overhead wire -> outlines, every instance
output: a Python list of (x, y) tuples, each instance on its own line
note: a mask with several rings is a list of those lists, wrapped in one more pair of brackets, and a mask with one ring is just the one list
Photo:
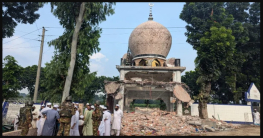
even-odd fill
[(41, 47), (39, 46), (32, 46), (34, 47), (30, 46), (32, 47), (22, 47), (10, 48), (2, 48), (5, 49), (12, 49), (25, 48), (30, 48), (37, 47)]
[(39, 40), (35, 40), (39, 38), (40, 37), (36, 37), (38, 38), (31, 39), (27, 41), (14, 45), (11, 45), (9, 48), (22, 44), (33, 40), (37, 41)]
[[(184, 27), (166, 27), (164, 28), (100, 28), (103, 29), (161, 29), (174, 28), (186, 28)], [(64, 28), (62, 27), (45, 27), (48, 28)]]
[(17, 39), (27, 35), (37, 31), (38, 30), (40, 29), (38, 29), (36, 30), (31, 32), (21, 36), (16, 38), (2, 44), (5, 44)]

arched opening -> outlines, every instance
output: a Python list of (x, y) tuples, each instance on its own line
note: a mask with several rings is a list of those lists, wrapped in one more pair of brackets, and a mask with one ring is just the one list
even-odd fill
[(139, 66), (147, 66), (147, 61), (145, 59), (141, 59), (140, 63), (139, 61)]
[(152, 62), (152, 67), (161, 66), (160, 62), (156, 59), (155, 58)]

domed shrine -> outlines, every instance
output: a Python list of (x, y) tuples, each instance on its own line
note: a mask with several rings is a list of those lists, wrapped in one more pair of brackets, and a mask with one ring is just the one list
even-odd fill
[(116, 104), (119, 104), (121, 109), (125, 112), (130, 112), (130, 103), (135, 99), (159, 100), (163, 100), (166, 105), (166, 110), (170, 111), (174, 111), (174, 106), (176, 106), (177, 112), (178, 115), (182, 115), (182, 102), (187, 103), (189, 106), (193, 102), (187, 92), (188, 87), (183, 83), (181, 81), (181, 74), (186, 68), (180, 66), (180, 59), (172, 58), (166, 60), (167, 55), (168, 55), (172, 45), (172, 38), (171, 34), (168, 29), (161, 24), (153, 20), (151, 9), (153, 5), (149, 4), (150, 6), (150, 12), (149, 17), (147, 21), (137, 26), (132, 32), (129, 38), (128, 49), (121, 59), (121, 64), (116, 66), (116, 67), (120, 73), (120, 81), (105, 81), (105, 88), (107, 95), (107, 104), (109, 108), (112, 112)]

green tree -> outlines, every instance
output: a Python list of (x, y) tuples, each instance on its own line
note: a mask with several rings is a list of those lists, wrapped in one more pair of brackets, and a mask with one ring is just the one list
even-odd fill
[(249, 86), (253, 81), (259, 90), (260, 92), (260, 2), (255, 2), (250, 5), (249, 14), (249, 20), (247, 26), (246, 26), (249, 31), (249, 39), (248, 43), (243, 47), (245, 47), (244, 50), (246, 51), (247, 55), (246, 60), (242, 68), (242, 73), (244, 74), (246, 82), (247, 90)]
[(232, 34), (232, 30), (231, 29), (227, 29), (224, 27), (217, 27), (213, 26), (212, 28), (211, 26), (210, 32), (206, 32), (204, 36), (200, 40), (201, 45), (197, 48), (197, 55), (198, 55), (195, 61), (196, 65), (196, 69), (199, 73), (200, 71), (200, 76), (198, 77), (197, 82), (201, 84), (201, 89), (199, 95), (198, 94), (199, 100), (199, 116), (202, 118), (208, 118), (207, 109), (207, 102), (209, 101), (211, 89), (211, 83), (219, 78), (221, 74), (221, 69), (222, 71), (225, 67), (227, 62), (231, 62), (233, 54), (234, 54), (235, 46), (235, 38)]
[(9, 55), (5, 57), (4, 60), (2, 71), (2, 99), (6, 99), (7, 100), (10, 98), (14, 98), (19, 97), (19, 93), (18, 91), (22, 89), (20, 80), (22, 75), (22, 68), (21, 66), (17, 64), (17, 62), (14, 57), (13, 57)]
[(227, 64), (227, 68), (221, 71), (222, 73), (220, 78), (215, 83), (213, 89), (215, 89), (217, 97), (224, 103), (228, 103), (230, 101), (234, 101), (237, 105), (241, 99), (245, 104), (244, 97), (244, 93), (248, 88), (251, 82), (254, 82), (259, 89), (260, 76), (260, 69), (258, 68), (260, 64), (260, 42), (259, 44), (260, 38), (260, 31), (259, 33), (260, 27), (259, 23), (260, 13), (260, 7), (259, 3), (252, 3), (250, 6), (249, 2), (225, 2), (226, 10), (226, 14), (232, 14), (234, 18), (234, 24), (231, 28), (235, 37), (236, 44), (235, 51), (233, 57), (234, 61)]
[(199, 76), (196, 71), (188, 71), (190, 72), (185, 72), (185, 76), (184, 74), (181, 79), (182, 79), (182, 83), (183, 81), (188, 87), (189, 85), (190, 91), (190, 95), (192, 99), (199, 94), (200, 87), (201, 86), (197, 84), (196, 81), (197, 80)]
[[(29, 90), (29, 95), (31, 99), (33, 99), (35, 86), (36, 78), (37, 71), (38, 67), (37, 65), (31, 65), (33, 66), (29, 66), (24, 68), (23, 69), (21, 80), (21, 85), (23, 88), (27, 88), (28, 92)], [(44, 69), (45, 68), (41, 67), (40, 80), (40, 82), (42, 82), (44, 78)], [(40, 85), (39, 90), (39, 92), (45, 92), (45, 88)]]
[(189, 2), (191, 3), (186, 3), (181, 14), (180, 13), (180, 18), (188, 23), (186, 27), (187, 31), (186, 34), (187, 38), (187, 42), (191, 44), (196, 51), (197, 49), (197, 57), (195, 60), (196, 66), (196, 70), (200, 76), (198, 77), (197, 81), (200, 85), (201, 89), (200, 89), (198, 97), (199, 101), (199, 116), (202, 118), (207, 118), (207, 103), (210, 99), (212, 82), (213, 82), (219, 79), (222, 70), (225, 69), (227, 63), (229, 62), (233, 63), (233, 56), (235, 49), (235, 38), (232, 34), (231, 28), (233, 24), (233, 16), (226, 13), (224, 7), (224, 3), (220, 2), (212, 3), (197, 3)]
[(42, 3), (34, 2), (2, 2), (2, 38), (5, 38), (13, 36), (15, 29), (15, 28), (17, 25), (17, 23), (21, 23), (25, 24), (29, 23), (32, 24), (38, 19), (40, 15), (36, 13), (35, 12), (39, 10), (39, 8), (43, 7), (43, 5)]
[(98, 40), (100, 36), (101, 30), (98, 26), (99, 23), (106, 20), (106, 16), (112, 15), (114, 13), (114, 9), (112, 9), (112, 5), (116, 3), (90, 2), (86, 3), (76, 2), (70, 2), (66, 3), (58, 2), (52, 2), (51, 5), (53, 14), (60, 20), (60, 24), (65, 28), (64, 34), (58, 38), (50, 42), (49, 45), (53, 45), (55, 47), (56, 51), (54, 58), (54, 64), (58, 64), (63, 63), (60, 67), (62, 78), (64, 78), (62, 82), (64, 86), (63, 90), (62, 101), (70, 94), (76, 94), (80, 96), (84, 94), (85, 89), (90, 83), (94, 77), (94, 74), (89, 74), (89, 70), (87, 66), (89, 63), (89, 56), (95, 52), (100, 50)]

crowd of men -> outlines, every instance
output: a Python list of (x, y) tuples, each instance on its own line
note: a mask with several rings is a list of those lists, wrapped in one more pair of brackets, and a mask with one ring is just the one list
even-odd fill
[[(20, 112), (19, 118), (15, 118), (14, 123), (14, 127), (16, 131), (18, 127), (26, 129), (20, 134), (26, 136), (29, 128), (37, 128), (37, 136), (109, 136), (114, 135), (119, 136), (121, 128), (121, 120), (123, 116), (123, 113), (118, 104), (116, 106), (113, 114), (108, 110), (106, 106), (100, 105), (99, 100), (93, 105), (87, 103), (83, 115), (79, 115), (81, 111), (78, 103), (72, 103), (71, 96), (68, 96), (65, 101), (60, 105), (62, 106), (55, 105), (51, 109), (51, 103), (47, 103), (46, 105), (41, 105), (41, 109), (37, 110), (35, 106), (31, 103), (30, 105), (26, 102), (25, 107), (21, 107)], [(27, 122), (32, 121), (31, 124)], [(23, 121), (28, 120), (30, 121)]]

